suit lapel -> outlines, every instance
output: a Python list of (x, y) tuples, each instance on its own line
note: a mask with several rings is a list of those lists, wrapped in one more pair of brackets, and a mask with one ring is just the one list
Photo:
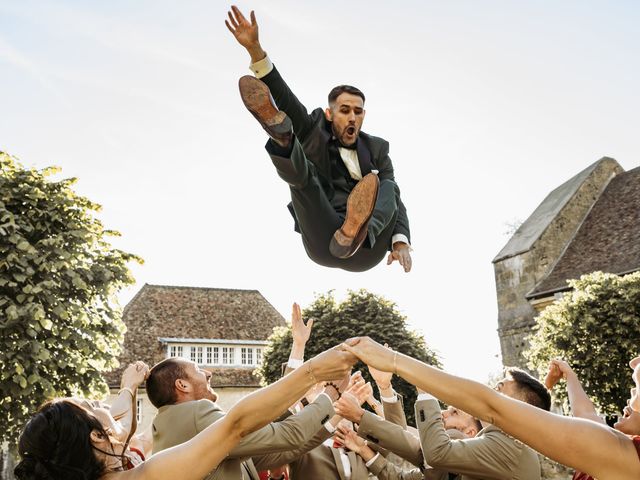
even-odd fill
[(363, 177), (369, 173), (371, 173), (371, 171), (374, 167), (371, 158), (371, 154), (362, 137), (358, 138), (356, 148), (357, 148), (358, 160), (361, 172)]
[(248, 460), (241, 462), (242, 468), (246, 475), (250, 480), (259, 480), (259, 474), (256, 469), (251, 459), (248, 459)]
[(347, 454), (351, 468), (351, 480), (357, 480), (359, 479), (355, 476), (358, 475), (357, 470), (359, 473), (359, 470), (358, 465), (359, 465), (357, 457), (355, 453), (351, 451), (348, 451)]
[(338, 449), (334, 448), (330, 448), (330, 450), (334, 458), (334, 462), (335, 462), (338, 473), (341, 480), (346, 480), (346, 476), (340, 455), (340, 453)]

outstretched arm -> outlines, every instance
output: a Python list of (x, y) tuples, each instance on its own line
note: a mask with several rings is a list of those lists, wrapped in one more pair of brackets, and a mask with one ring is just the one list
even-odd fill
[(550, 362), (549, 371), (545, 380), (545, 384), (550, 390), (560, 378), (566, 379), (569, 401), (573, 416), (590, 420), (604, 424), (604, 420), (598, 416), (594, 405), (584, 390), (577, 376), (566, 361), (558, 359), (554, 359)]
[(312, 385), (322, 380), (329, 380), (344, 377), (354, 363), (355, 358), (351, 354), (333, 348), (308, 361), (300, 368), (269, 386), (261, 389), (242, 399), (222, 418), (185, 443), (158, 453), (139, 467), (126, 472), (107, 475), (103, 478), (109, 480), (119, 474), (122, 479), (128, 478), (140, 480), (171, 480), (177, 478), (188, 480), (200, 480), (217, 467), (241, 438), (274, 420)]
[(121, 429), (116, 435), (119, 440), (124, 443), (134, 434), (137, 426), (135, 410), (137, 388), (144, 382), (149, 371), (149, 366), (140, 360), (129, 365), (124, 371), (121, 380), (121, 388), (111, 406), (110, 410), (112, 415)]
[(547, 456), (559, 462), (587, 473), (601, 480), (616, 479), (632, 479), (640, 477), (640, 462), (632, 441), (624, 435), (603, 425), (581, 419), (558, 416), (520, 401), (509, 398), (477, 382), (451, 375), (411, 358), (388, 349), (368, 338), (356, 338), (348, 341), (343, 347), (357, 356), (364, 362), (382, 370), (393, 371), (413, 384), (435, 396), (446, 403), (458, 407), (479, 418), (495, 425)]
[(292, 120), (294, 132), (302, 143), (305, 139), (314, 123), (309, 115), (305, 106), (300, 102), (287, 85), (269, 59), (259, 40), (259, 29), (255, 14), (252, 10), (248, 20), (236, 6), (232, 6), (225, 21), (226, 26), (236, 39), (247, 51), (251, 58), (251, 67), (257, 77), (267, 85), (278, 108), (286, 113)]
[[(412, 265), (410, 241), (410, 232), (409, 221), (406, 208), (400, 196), (398, 196), (398, 213), (391, 241), (391, 251), (387, 259), (388, 266), (395, 261), (398, 261), (407, 274), (411, 269)], [(382, 145), (382, 149), (380, 155), (381, 160), (377, 166), (379, 170), (379, 176), (380, 180), (391, 180), (396, 183), (393, 166), (389, 154), (389, 144), (385, 141)]]
[(350, 450), (357, 454), (364, 460), (369, 471), (375, 475), (380, 480), (423, 480), (423, 475), (419, 469), (404, 470), (390, 463), (381, 455), (370, 448), (364, 439), (360, 438), (353, 430), (348, 430), (341, 426), (336, 434), (337, 440)]

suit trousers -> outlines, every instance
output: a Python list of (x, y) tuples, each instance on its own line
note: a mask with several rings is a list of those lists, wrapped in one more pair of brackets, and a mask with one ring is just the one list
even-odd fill
[(302, 237), (306, 253), (314, 262), (327, 267), (338, 268), (354, 272), (366, 271), (375, 266), (384, 258), (390, 245), (398, 213), (398, 205), (400, 194), (397, 184), (391, 180), (381, 180), (374, 210), (368, 225), (368, 248), (363, 246), (352, 257), (345, 259), (336, 258), (329, 252), (329, 244), (334, 233), (344, 223), (344, 214), (336, 211), (323, 188), (314, 165), (306, 157), (298, 140), (294, 137), (293, 145), (290, 151), (277, 145), (271, 140), (267, 141), (266, 149), (280, 177), (289, 184), (293, 207)]

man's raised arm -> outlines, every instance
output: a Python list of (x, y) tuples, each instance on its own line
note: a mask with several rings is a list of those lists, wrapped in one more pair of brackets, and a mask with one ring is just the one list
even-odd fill
[(254, 11), (250, 12), (249, 21), (236, 6), (232, 6), (225, 21), (226, 26), (236, 39), (247, 51), (251, 58), (251, 69), (257, 78), (263, 81), (269, 88), (271, 94), (278, 108), (286, 113), (291, 119), (295, 133), (301, 141), (305, 139), (314, 122), (308, 113), (306, 108), (296, 97), (282, 78), (262, 47), (259, 38), (259, 29)]

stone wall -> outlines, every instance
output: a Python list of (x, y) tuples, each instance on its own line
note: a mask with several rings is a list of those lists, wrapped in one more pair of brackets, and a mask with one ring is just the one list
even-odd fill
[(536, 311), (525, 297), (545, 275), (546, 276), (560, 257), (585, 217), (612, 177), (623, 171), (614, 159), (605, 158), (600, 160), (572, 196), (553, 218), (527, 251), (494, 260), (494, 270), (496, 283), (498, 310), (498, 328), (504, 365), (525, 367), (522, 351), (527, 347), (525, 337), (530, 334), (535, 322)]

